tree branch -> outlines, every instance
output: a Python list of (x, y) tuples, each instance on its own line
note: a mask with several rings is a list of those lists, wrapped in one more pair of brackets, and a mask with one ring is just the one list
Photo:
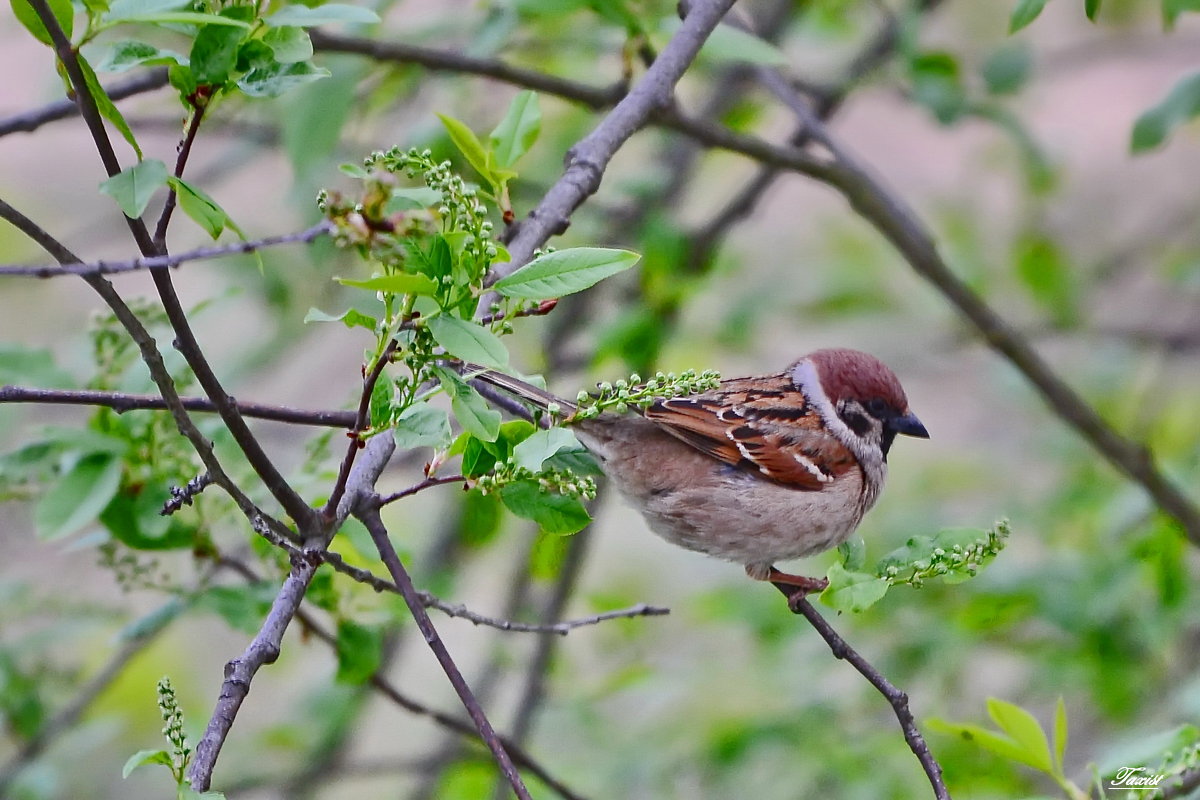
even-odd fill
[(68, 275), (113, 274), (165, 267), (175, 267), (190, 261), (213, 259), (229, 255), (249, 253), (280, 245), (293, 244), (306, 244), (333, 231), (329, 221), (324, 221), (303, 231), (267, 237), (250, 241), (241, 241), (224, 245), (200, 248), (180, 254), (138, 258), (122, 261), (97, 261), (93, 263), (69, 263), (56, 266), (44, 265), (0, 265), (0, 275), (8, 275), (47, 278)]
[[(0, 120), (0, 137), (19, 132), (33, 132), (45, 124), (79, 114), (79, 108), (74, 100), (64, 98), (34, 110), (14, 115)], [(115, 102), (137, 94), (153, 91), (168, 84), (168, 75), (166, 67), (156, 67), (105, 88), (105, 93)]]
[(905, 740), (925, 771), (937, 800), (951, 800), (942, 776), (942, 768), (931, 752), (923, 736), (917, 727), (908, 705), (908, 696), (890, 682), (860, 654), (851, 647), (814, 608), (805, 598), (790, 600), (796, 587), (774, 584), (785, 597), (789, 597), (789, 606), (793, 613), (804, 616), (827, 643), (835, 658), (847, 661), (879, 691), (892, 707), (901, 727)]
[(380, 554), (426, 641), (437, 659), (503, 774), (520, 800), (531, 800), (529, 793), (506, 750), (438, 634), (425, 610), (408, 574), (390, 541), (387, 530), (380, 518), (377, 505), (371, 503), (357, 512), (357, 516), (366, 526)]
[[(110, 408), (120, 414), (135, 410), (169, 410), (170, 404), (160, 395), (131, 394), (90, 390), (68, 390), (46, 389), (7, 385), (0, 387), (0, 403), (34, 403), (39, 404), (101, 406)], [(293, 424), (340, 428), (351, 428), (357, 415), (352, 411), (329, 410), (307, 410), (250, 402), (238, 402), (237, 407), (243, 416)], [(210, 399), (201, 397), (179, 397), (180, 406), (190, 411), (215, 412), (216, 408)]]

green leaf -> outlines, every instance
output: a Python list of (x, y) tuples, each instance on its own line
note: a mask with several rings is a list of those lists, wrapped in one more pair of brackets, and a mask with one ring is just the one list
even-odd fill
[(1033, 22), (1041, 13), (1048, 0), (1019, 0), (1019, 1), (1010, 18), (1009, 33), (1015, 33)]
[(418, 402), (405, 409), (396, 420), (393, 432), (397, 447), (401, 449), (411, 449), (419, 447), (432, 447), (436, 449), (444, 448), (451, 442), (452, 434), (448, 415), (446, 411), (432, 406), (425, 402)]
[(76, 388), (79, 384), (74, 375), (56, 364), (54, 354), (47, 348), (33, 348), (15, 344), (0, 343), (0, 385), (9, 384), (30, 384), (48, 388)]
[(139, 160), (143, 158), (142, 152), (130, 127), (117, 107), (108, 96), (91, 66), (82, 54), (78, 54), (78, 62), (85, 79), (88, 92), (93, 98), (101, 115), (113, 124), (133, 149)]
[(135, 40), (122, 40), (111, 44), (104, 52), (104, 58), (95, 66), (96, 72), (119, 73), (137, 66), (167, 64), (187, 64), (187, 58), (172, 51), (160, 49), (148, 43)]
[(163, 481), (157, 481), (143, 486), (138, 490), (128, 488), (118, 493), (99, 515), (99, 520), (112, 537), (132, 549), (154, 551), (188, 548), (195, 546), (195, 529), (175, 517), (162, 516), (160, 512), (165, 501), (170, 497), (169, 484)]
[(198, 608), (216, 613), (233, 629), (247, 633), (253, 633), (257, 631), (271, 608), (273, 596), (270, 584), (263, 582), (237, 586), (212, 586), (196, 599)]
[(845, 569), (852, 572), (861, 571), (866, 564), (866, 546), (863, 537), (855, 535), (838, 545), (838, 551), (842, 560), (842, 564)]
[(189, 55), (189, 65), (197, 84), (221, 86), (225, 84), (237, 64), (239, 47), (246, 38), (247, 30), (219, 25), (205, 25), (200, 29), (195, 38)]
[(1085, 14), (1089, 20), (1094, 22), (1101, 6), (1101, 0), (1085, 0)]
[(145, 210), (154, 193), (160, 188), (166, 185), (168, 177), (167, 167), (162, 161), (155, 159), (146, 159), (108, 179), (100, 184), (100, 191), (113, 197), (125, 215), (133, 220), (140, 217)]
[[(36, 38), (42, 43), (53, 46), (53, 42), (43, 22), (27, 0), (10, 0), (14, 15), (21, 24)], [(53, 16), (68, 39), (73, 35), (73, 9), (70, 0), (47, 0)]]
[(1006, 736), (980, 726), (946, 722), (932, 717), (928, 721), (929, 729), (958, 736), (977, 745), (982, 748), (1005, 759), (1038, 769), (1042, 768), (1021, 745)]
[(1068, 728), (1067, 717), (1064, 699), (1060, 696), (1056, 704), (1054, 726), (1054, 774), (1061, 776), (1065, 774), (1063, 766), (1068, 739)]
[(1006, 733), (1029, 757), (1024, 762), (1046, 773), (1053, 773), (1050, 749), (1044, 732), (1032, 714), (1017, 705), (995, 698), (988, 698), (987, 705), (989, 714), (998, 727)]
[(96, 519), (117, 493), (123, 468), (119, 459), (108, 453), (93, 453), (78, 460), (58, 483), (41, 498), (35, 510), (35, 522), (39, 539), (47, 540), (58, 539), (75, 533)]
[(343, 619), (338, 621), (336, 640), (336, 650), (338, 661), (336, 680), (340, 683), (361, 684), (368, 680), (379, 668), (382, 662), (383, 634), (379, 628), (360, 625), (352, 621)]
[(1016, 262), (1015, 267), (1017, 275), (1035, 300), (1049, 313), (1059, 326), (1070, 326), (1077, 318), (1077, 283), (1066, 255), (1054, 240), (1041, 234), (1031, 234), (1023, 237), (1017, 244)]
[(1032, 59), (1030, 49), (1025, 42), (1017, 41), (1011, 45), (998, 48), (981, 66), (980, 73), (986, 85), (988, 92), (994, 95), (1003, 95), (1016, 93), (1027, 81), (1032, 71)]
[(944, 52), (924, 52), (912, 58), (909, 65), (914, 99), (930, 110), (941, 124), (948, 125), (959, 119), (967, 108), (967, 99), (958, 61), (952, 54)]
[[(774, 45), (755, 35), (729, 25), (719, 25), (705, 41), (697, 58), (718, 63), (744, 63), (767, 66), (785, 66), (789, 61), (783, 51)], [(665, 26), (672, 36), (682, 24), (678, 17), (672, 16), (667, 19)]]
[(545, 430), (537, 430), (514, 447), (513, 453), (517, 466), (535, 472), (542, 470), (545, 461), (560, 451), (566, 449), (573, 450), (581, 447), (575, 436), (570, 430), (560, 427), (553, 427)]
[(503, 368), (508, 364), (509, 356), (507, 349), (501, 340), (489, 330), (476, 323), (441, 314), (426, 319), (426, 324), (437, 343), (443, 347), (448, 353), (465, 361), (478, 363), (490, 367)]
[(203, 228), (214, 239), (218, 238), (226, 225), (232, 226), (231, 221), (225, 211), (209, 196), (201, 190), (178, 177), (170, 176), (167, 182), (175, 189), (179, 206), (189, 217)]
[(455, 448), (461, 446), (462, 463), (461, 468), (464, 475), (470, 477), (477, 477), (491, 470), (496, 464), (496, 455), (487, 449), (484, 442), (468, 433), (464, 433), (455, 441), (448, 454), (455, 455)]
[(488, 162), (488, 155), (483, 146), (472, 130), (459, 120), (439, 113), (438, 116), (446, 129), (452, 141), (468, 162), (482, 177), (490, 183), (497, 183)]
[(541, 116), (537, 93), (527, 90), (518, 93), (511, 102), (505, 117), (490, 134), (489, 142), (498, 167), (505, 168), (511, 167), (535, 142), (540, 132)]
[(348, 309), (340, 315), (334, 316), (321, 311), (315, 308), (310, 308), (304, 317), (303, 322), (341, 322), (349, 329), (360, 327), (374, 332), (378, 324), (376, 318), (360, 312), (353, 308)]
[(460, 383), (459, 388), (451, 392), (451, 407), (455, 417), (465, 430), (485, 442), (494, 441), (498, 436), (502, 417), (500, 412), (490, 408), (482, 397), (473, 389), (465, 384)]
[(1131, 148), (1132, 153), (1140, 153), (1160, 146), (1175, 128), (1200, 114), (1200, 73), (1195, 73), (1178, 82), (1163, 101), (1145, 112), (1137, 120), (1132, 131)]
[(109, 23), (184, 24), (206, 27), (213, 26), (234, 27), (249, 30), (253, 27), (251, 23), (241, 20), (213, 14), (207, 14), (185, 11), (164, 11), (164, 12), (130, 15), (117, 18), (110, 13), (105, 20)]
[(339, 277), (333, 278), (338, 282), (344, 285), (368, 290), (392, 294), (435, 295), (439, 285), (426, 275), (403, 273), (397, 273), (392, 275), (374, 277), (364, 280), (347, 279)]
[(283, 27), (287, 26), (308, 27), (338, 23), (356, 23), (369, 24), (381, 22), (379, 16), (372, 10), (359, 6), (337, 3), (328, 3), (311, 7), (298, 4), (288, 5), (263, 20), (268, 27)]
[(641, 257), (632, 251), (613, 249), (584, 247), (556, 251), (540, 256), (509, 275), (496, 282), (492, 288), (508, 296), (525, 299), (545, 299), (564, 296), (589, 288), (601, 280), (634, 266)]
[(545, 533), (564, 535), (575, 533), (587, 525), (591, 519), (584, 505), (576, 498), (544, 490), (536, 481), (523, 480), (504, 485), (500, 491), (501, 501), (516, 515), (536, 522)]
[(295, 88), (331, 76), (330, 71), (324, 68), (317, 67), (305, 60), (295, 63), (275, 63), (253, 69), (241, 78), (236, 84), (243, 93), (253, 97), (277, 97)]
[(378, 429), (386, 427), (391, 418), (393, 405), (394, 385), (382, 375), (374, 384), (369, 401), (369, 424), (372, 429)]
[(303, 28), (292, 26), (270, 28), (263, 37), (262, 41), (271, 49), (276, 61), (282, 64), (294, 63), (309, 60), (314, 52), (309, 34)]
[(835, 562), (826, 573), (829, 584), (819, 597), (823, 603), (841, 612), (860, 613), (876, 603), (886, 595), (889, 586), (886, 580), (867, 573), (850, 572), (845, 569), (840, 562)]
[(106, 22), (117, 19), (122, 19), (133, 16), (161, 13), (161, 12), (178, 10), (190, 5), (191, 0), (113, 0), (109, 5), (104, 19)]
[(169, 768), (173, 768), (173, 760), (171, 754), (164, 750), (158, 750), (144, 749), (136, 753), (127, 760), (122, 769), (122, 777), (127, 778), (134, 771), (140, 767), (151, 764), (161, 764)]
[(543, 469), (554, 469), (567, 470), (579, 476), (601, 477), (604, 473), (593, 455), (581, 445), (575, 448), (563, 449), (548, 458), (543, 464)]
[(392, 195), (385, 207), (386, 213), (423, 209), (441, 204), (442, 198), (442, 192), (428, 187), (401, 187), (393, 190)]
[(1173, 28), (1178, 16), (1184, 12), (1200, 10), (1200, 0), (1163, 0), (1162, 5), (1162, 12), (1165, 26), (1169, 29)]

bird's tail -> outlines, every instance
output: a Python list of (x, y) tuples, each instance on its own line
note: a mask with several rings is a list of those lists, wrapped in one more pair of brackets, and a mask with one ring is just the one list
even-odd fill
[(568, 417), (574, 414), (578, 408), (577, 404), (539, 388), (529, 383), (481, 365), (464, 362), (462, 376), (466, 381), (477, 380), (502, 390), (543, 410), (551, 411), (556, 405), (558, 414)]

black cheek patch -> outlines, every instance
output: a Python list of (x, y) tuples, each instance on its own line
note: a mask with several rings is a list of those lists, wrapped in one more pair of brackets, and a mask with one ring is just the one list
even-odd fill
[(854, 411), (846, 411), (840, 415), (842, 420), (858, 437), (865, 437), (872, 427), (870, 421), (863, 415)]

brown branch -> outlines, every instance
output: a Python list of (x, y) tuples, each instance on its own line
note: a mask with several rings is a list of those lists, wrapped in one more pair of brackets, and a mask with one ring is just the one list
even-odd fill
[[(1160, 793), (1157, 800), (1174, 800), (1187, 797), (1198, 788), (1200, 788), (1200, 767), (1194, 767), (1169, 778), (1164, 784), (1159, 787)], [(1147, 797), (1154, 798), (1152, 793)]]
[[(19, 132), (33, 132), (45, 124), (79, 114), (79, 108), (75, 101), (70, 99), (62, 99), (48, 104), (38, 109), (0, 119), (0, 137)], [(156, 90), (168, 84), (168, 73), (166, 67), (157, 67), (105, 88), (106, 95), (115, 102), (131, 96)]]
[[(178, 179), (183, 173), (207, 106), (193, 101), (190, 117), (185, 133), (178, 146), (177, 159), (173, 174)], [(170, 186), (168, 195), (156, 226), (153, 240), (156, 250), (163, 255), (167, 253), (166, 237), (169, 224), (177, 203), (177, 192), (174, 186)]]
[(396, 584), (425, 640), (434, 654), (487, 747), (491, 752), (501, 771), (520, 800), (531, 800), (529, 793), (516, 769), (508, 752), (493, 728), (434, 627), (407, 572), (390, 541), (387, 530), (380, 518), (377, 505), (373, 504), (357, 512), (357, 516), (367, 527), (383, 561)]
[[(169, 410), (170, 405), (163, 397), (156, 395), (130, 394), (90, 390), (63, 390), (34, 388), (8, 385), (0, 387), (0, 403), (24, 403), (99, 406), (108, 407), (120, 414), (135, 410)], [(243, 416), (293, 424), (340, 428), (351, 428), (357, 415), (352, 411), (329, 410), (305, 410), (259, 403), (238, 401), (236, 405)], [(179, 397), (180, 406), (190, 411), (215, 412), (216, 408), (210, 399), (200, 397)]]
[(91, 263), (69, 263), (56, 266), (46, 265), (0, 265), (0, 275), (8, 275), (47, 278), (67, 275), (114, 274), (163, 267), (175, 267), (188, 262), (259, 251), (271, 247), (289, 244), (307, 244), (320, 237), (332, 232), (331, 224), (324, 221), (303, 231), (217, 246), (200, 248), (180, 254), (139, 258), (121, 261), (108, 261), (102, 260)]
[(779, 591), (789, 598), (789, 606), (795, 614), (802, 615), (825, 640), (835, 658), (847, 661), (880, 692), (892, 707), (901, 727), (905, 740), (925, 771), (937, 800), (951, 800), (943, 779), (941, 766), (931, 752), (923, 736), (917, 727), (909, 707), (907, 694), (895, 686), (861, 655), (846, 642), (805, 598), (791, 599), (796, 587), (774, 584)]
[(406, 488), (381, 497), (378, 502), (380, 507), (415, 494), (433, 486), (463, 482), (467, 479), (462, 475), (451, 475), (453, 476), (428, 477)]

